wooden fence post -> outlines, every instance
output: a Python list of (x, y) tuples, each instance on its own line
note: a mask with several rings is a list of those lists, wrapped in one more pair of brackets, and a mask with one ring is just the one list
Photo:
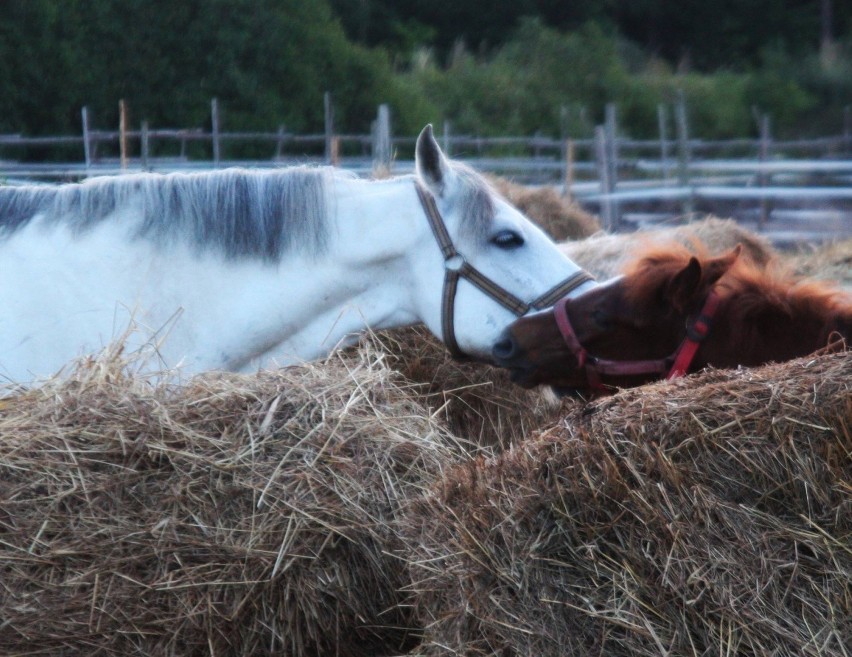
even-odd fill
[(378, 113), (375, 125), (373, 148), (373, 170), (385, 174), (390, 173), (391, 167), (391, 137), (390, 114), (389, 106), (386, 104), (381, 104), (378, 109)]
[(332, 164), (333, 150), (334, 122), (332, 101), (330, 92), (326, 91), (323, 96), (324, 110), (324, 123), (325, 145), (325, 150), (324, 154), (326, 164)]
[(340, 136), (334, 135), (331, 141), (330, 164), (335, 167), (338, 167), (340, 163)]
[(605, 231), (612, 231), (614, 226), (614, 219), (611, 195), (613, 190), (609, 175), (610, 171), (610, 166), (608, 160), (608, 150), (606, 142), (606, 132), (604, 126), (599, 126), (595, 128), (595, 145), (596, 161), (600, 185), (600, 192), (602, 196), (601, 211)]
[(573, 190), (572, 190), (574, 179), (575, 145), (573, 140), (569, 139), (565, 139), (563, 143), (565, 166), (563, 184), (563, 196), (572, 201), (573, 201)]
[(605, 107), (605, 120), (606, 140), (608, 151), (609, 177), (612, 188), (615, 189), (617, 185), (618, 175), (618, 166), (619, 152), (617, 140), (618, 140), (618, 133), (616, 111), (616, 105), (613, 103), (608, 103)]
[(122, 170), (126, 170), (128, 166), (128, 152), (127, 129), (127, 104), (122, 98), (119, 102), (119, 135), (120, 157), (120, 166)]
[(90, 140), (89, 118), (87, 106), (83, 106), (81, 112), (83, 139), (85, 166), (87, 170), (91, 167), (92, 159)]
[(149, 170), (149, 125), (147, 121), (143, 121), (141, 125), (141, 157), (143, 170), (148, 171)]
[[(605, 144), (607, 151), (608, 179), (608, 184), (612, 194), (616, 191), (618, 183), (619, 150), (618, 145), (618, 133), (616, 111), (616, 105), (613, 103), (608, 103), (605, 107)], [(618, 230), (621, 222), (621, 210), (618, 201), (613, 200), (610, 207), (611, 217), (611, 230)]]
[(443, 145), (444, 151), (447, 157), (451, 157), (451, 122), (448, 120), (444, 120), (443, 125)]
[(682, 213), (690, 218), (694, 211), (694, 207), (690, 177), (690, 166), (691, 156), (689, 144), (689, 133), (685, 97), (681, 90), (675, 109), (678, 149), (678, 180), (679, 186), (689, 189), (688, 197), (682, 202)]
[(668, 180), (670, 176), (667, 121), (666, 105), (660, 103), (657, 108), (660, 142), (660, 149), (662, 169), (662, 173), (664, 181)]
[[(760, 140), (758, 157), (759, 165), (761, 166), (767, 163), (770, 155), (771, 143), (771, 129), (770, 118), (768, 114), (763, 114), (760, 118)], [(765, 197), (761, 197), (760, 202), (760, 209), (758, 226), (760, 230), (764, 230), (769, 217), (770, 209), (768, 201)], [(767, 186), (770, 178), (766, 171), (760, 170), (758, 176), (758, 187), (763, 188)]]
[(213, 98), (211, 102), (211, 118), (212, 140), (214, 167), (217, 168), (220, 166), (221, 153), (220, 146), (220, 120), (218, 102), (217, 98)]

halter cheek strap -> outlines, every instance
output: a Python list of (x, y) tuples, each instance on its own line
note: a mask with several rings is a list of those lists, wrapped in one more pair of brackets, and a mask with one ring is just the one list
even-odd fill
[(415, 184), (419, 199), (423, 207), (433, 233), (444, 257), (445, 271), (441, 310), (443, 339), (452, 356), (460, 360), (467, 357), (461, 350), (454, 335), (454, 312), (455, 298), (459, 279), (464, 278), (482, 292), (517, 316), (523, 316), (532, 309), (540, 310), (549, 307), (559, 299), (567, 295), (581, 285), (594, 279), (585, 271), (580, 270), (529, 303), (525, 302), (483, 274), (473, 266), (456, 250), (433, 196), (419, 182)]
[(698, 315), (687, 324), (687, 333), (677, 350), (667, 358), (658, 359), (623, 361), (599, 358), (589, 355), (587, 351), (581, 344), (571, 323), (567, 308), (568, 297), (556, 301), (553, 310), (555, 320), (566, 345), (578, 361), (578, 368), (584, 369), (591, 388), (598, 392), (606, 392), (607, 388), (602, 382), (602, 376), (628, 376), (647, 375), (664, 376), (668, 380), (681, 377), (687, 373), (701, 343), (710, 332), (713, 317), (718, 309), (720, 298), (716, 293), (711, 291)]
[(712, 325), (712, 319), (718, 308), (720, 297), (714, 292), (710, 292), (700, 313), (687, 327), (687, 333), (686, 337), (675, 354), (673, 366), (665, 379), (670, 380), (684, 376), (687, 372), (701, 343), (709, 333)]

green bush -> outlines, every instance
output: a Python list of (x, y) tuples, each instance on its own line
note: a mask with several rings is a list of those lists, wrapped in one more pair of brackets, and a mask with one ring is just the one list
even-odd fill
[[(274, 131), (282, 124), (295, 133), (317, 132), (323, 129), (323, 92), (332, 91), (336, 129), (348, 133), (367, 133), (380, 103), (390, 104), (395, 135), (414, 135), (427, 122), (451, 121), (454, 132), (485, 136), (541, 134), (587, 138), (603, 120), (605, 104), (616, 103), (621, 133), (635, 137), (654, 138), (658, 133), (657, 107), (672, 104), (682, 93), (688, 105), (691, 135), (707, 139), (756, 135), (755, 110), (771, 115), (775, 135), (836, 134), (842, 129), (844, 107), (852, 105), (852, 38), (839, 44), (834, 61), (822, 61), (817, 54), (802, 57), (781, 46), (763, 50), (759, 66), (704, 73), (676, 69), (619, 36), (615, 29), (589, 22), (572, 31), (560, 31), (532, 17), (519, 22), (510, 40), (472, 51), (459, 41), (444, 61), (438, 62), (427, 44), (415, 48), (418, 40), (438, 38), (429, 26), (396, 13), (384, 49), (352, 43), (326, 0), (92, 0), (4, 0), (0, 39), (0, 133), (55, 134), (80, 132), (80, 107), (88, 104), (95, 127), (117, 126), (119, 98), (128, 101), (133, 127), (146, 119), (152, 127), (210, 127), (210, 98), (219, 98), (223, 129)], [(366, 5), (335, 1), (348, 7), (350, 19), (358, 25)]]
[[(674, 104), (682, 93), (687, 103), (691, 135), (707, 139), (729, 138), (756, 135), (755, 111), (770, 114), (777, 129), (786, 132), (801, 129), (800, 121), (837, 87), (837, 79), (830, 80), (810, 69), (792, 72), (789, 64), (742, 72), (722, 71), (711, 74), (676, 72), (592, 23), (569, 35), (547, 27), (537, 20), (525, 20), (510, 41), (493, 55), (476, 57), (458, 44), (447, 67), (440, 68), (431, 61), (404, 74), (412, 88), (421, 90), (446, 120), (451, 120), (457, 131), (481, 135), (530, 134), (540, 131), (553, 136), (589, 137), (592, 125), (603, 122), (605, 105), (610, 102), (617, 104), (620, 129), (629, 136), (651, 138), (658, 135), (658, 106)], [(852, 74), (845, 84), (852, 89)], [(849, 66), (844, 59), (843, 74)]]

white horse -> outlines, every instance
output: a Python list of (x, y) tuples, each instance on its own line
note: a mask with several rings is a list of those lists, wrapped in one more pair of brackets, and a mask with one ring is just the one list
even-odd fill
[(195, 174), (137, 174), (64, 185), (0, 188), (0, 377), (24, 383), (60, 370), (69, 359), (97, 351), (120, 337), (129, 351), (155, 347), (158, 361), (149, 369), (176, 368), (188, 373), (214, 369), (244, 371), (320, 358), (366, 327), (378, 329), (423, 322), (457, 353), (487, 361), (498, 336), (520, 314), (549, 305), (568, 290), (586, 288), (588, 278), (538, 228), (496, 195), (480, 176), (463, 165), (446, 160), (427, 125), (416, 142), (416, 175), (369, 182), (334, 169), (301, 167), (264, 171), (235, 169)]

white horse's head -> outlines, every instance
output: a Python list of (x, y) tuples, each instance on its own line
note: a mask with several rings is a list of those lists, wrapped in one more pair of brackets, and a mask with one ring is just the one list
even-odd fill
[[(492, 361), (492, 350), (506, 327), (521, 314), (550, 305), (567, 291), (583, 287), (586, 280), (580, 267), (566, 257), (545, 233), (498, 195), (484, 179), (468, 167), (447, 160), (433, 135), (431, 126), (426, 126), (419, 136), (416, 147), (416, 172), (418, 185), (426, 192), (421, 198), (428, 217), (431, 200), (447, 231), (443, 252), (440, 237), (430, 236), (414, 263), (419, 315), (422, 321), (453, 350), (481, 360)], [(462, 268), (453, 300), (450, 297), (445, 272)], [(502, 288), (493, 296), (484, 288)]]

